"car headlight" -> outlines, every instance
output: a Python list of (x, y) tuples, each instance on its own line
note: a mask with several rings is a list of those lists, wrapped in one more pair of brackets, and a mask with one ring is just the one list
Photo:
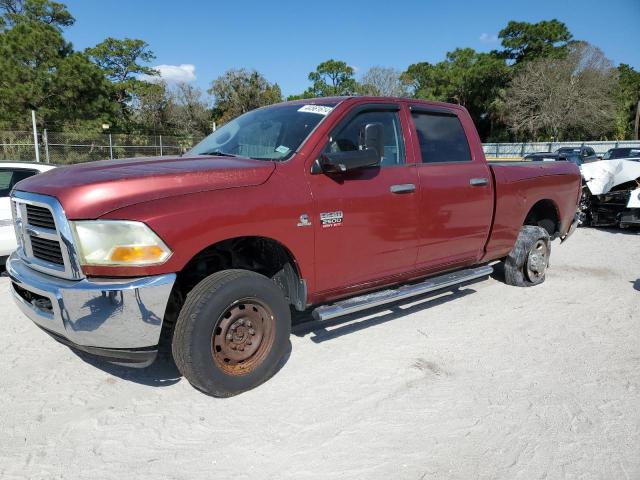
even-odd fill
[(172, 252), (156, 234), (144, 223), (135, 221), (95, 220), (93, 221), (74, 221), (70, 222), (78, 249), (81, 264), (89, 266), (143, 266), (161, 264), (169, 258)]

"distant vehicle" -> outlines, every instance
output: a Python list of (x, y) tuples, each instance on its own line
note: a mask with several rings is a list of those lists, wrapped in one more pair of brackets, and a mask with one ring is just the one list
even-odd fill
[(4, 265), (8, 256), (15, 250), (17, 246), (11, 211), (9, 196), (12, 189), (16, 183), (37, 174), (54, 168), (54, 166), (48, 164), (19, 162), (11, 163), (0, 162), (0, 266)]
[(578, 147), (562, 147), (555, 151), (560, 156), (565, 155), (576, 154), (580, 156), (583, 163), (587, 163), (600, 160), (600, 156), (597, 156), (593, 148), (588, 146), (582, 146)]
[(554, 152), (537, 152), (528, 154), (524, 156), (524, 161), (561, 161), (568, 160), (579, 166), (585, 163), (596, 161), (601, 159), (596, 154), (593, 148), (586, 146), (580, 147), (562, 147)]
[(524, 156), (525, 161), (558, 161), (558, 154), (554, 152), (534, 152), (536, 153), (531, 153)]
[(583, 159), (579, 154), (574, 152), (575, 153), (563, 154), (558, 154), (558, 160), (562, 161), (563, 160), (569, 161), (569, 162), (573, 163), (579, 167), (580, 167), (585, 163)]
[(640, 146), (634, 147), (614, 148), (610, 149), (606, 152), (602, 158), (603, 160), (624, 159), (640, 159)]
[(539, 153), (530, 154), (524, 157), (524, 161), (568, 161), (575, 164), (579, 167), (585, 163), (583, 158), (580, 154), (575, 152), (567, 153), (543, 152), (537, 152)]

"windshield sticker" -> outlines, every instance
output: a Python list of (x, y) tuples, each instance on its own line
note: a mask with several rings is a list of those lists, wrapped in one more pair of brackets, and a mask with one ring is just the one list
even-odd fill
[(322, 105), (305, 105), (299, 109), (298, 108), (298, 112), (314, 113), (327, 116), (325, 115), (329, 114), (333, 109), (333, 107), (326, 106)]
[(276, 148), (275, 147), (275, 151), (281, 154), (286, 155), (290, 150), (291, 149), (283, 145), (281, 145)]

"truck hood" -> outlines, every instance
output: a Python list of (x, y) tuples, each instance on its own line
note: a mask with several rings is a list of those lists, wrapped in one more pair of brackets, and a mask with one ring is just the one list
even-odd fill
[(111, 211), (139, 203), (164, 198), (198, 192), (259, 185), (266, 182), (275, 169), (275, 162), (240, 158), (205, 156), (186, 157), (159, 157), (101, 161), (58, 168), (29, 178), (17, 184), (15, 190), (54, 196), (60, 201), (68, 218), (73, 220), (97, 218)]

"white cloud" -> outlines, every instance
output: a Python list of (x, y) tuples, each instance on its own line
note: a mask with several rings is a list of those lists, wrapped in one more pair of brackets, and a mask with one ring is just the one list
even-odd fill
[(479, 38), (480, 41), (484, 43), (495, 43), (499, 40), (498, 39), (497, 35), (494, 35), (486, 33), (482, 33)]
[(180, 65), (159, 65), (153, 68), (159, 72), (159, 77), (144, 75), (142, 76), (142, 80), (153, 82), (161, 79), (169, 83), (174, 83), (191, 82), (196, 80), (195, 69), (195, 65), (191, 64), (182, 64)]

